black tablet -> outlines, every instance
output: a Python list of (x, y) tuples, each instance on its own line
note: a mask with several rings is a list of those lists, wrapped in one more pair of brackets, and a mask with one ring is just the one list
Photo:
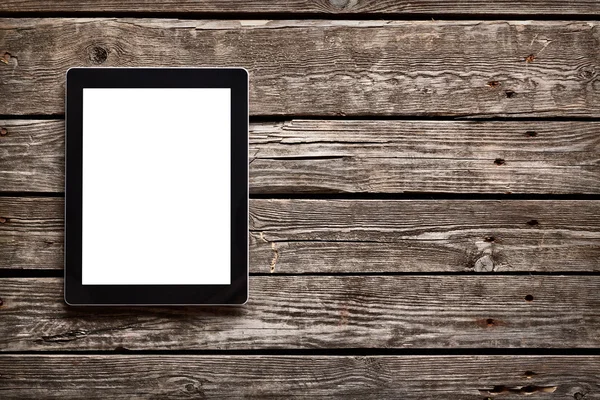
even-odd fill
[(244, 304), (248, 297), (248, 73), (242, 68), (72, 68), (67, 72), (66, 99), (65, 276), (65, 302), (70, 305), (210, 305)]

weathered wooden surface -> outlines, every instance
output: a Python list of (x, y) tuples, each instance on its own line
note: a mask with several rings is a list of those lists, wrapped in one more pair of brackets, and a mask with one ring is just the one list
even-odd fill
[[(0, 268), (49, 268), (62, 269), (63, 265), (64, 219), (64, 198), (34, 198), (0, 197)], [(0, 288), (3, 283), (0, 279)]]
[(600, 267), (600, 201), (488, 201), (446, 200), (382, 201), (366, 200), (358, 201), (340, 200), (252, 200), (250, 209), (251, 247), (251, 263), (261, 267), (262, 272), (268, 264), (272, 272), (413, 272), (465, 271), (472, 272), (513, 271), (598, 271)]
[(21, 191), (46, 192), (64, 192), (65, 134), (64, 121), (14, 120), (0, 120), (0, 191), (12, 191), (17, 192)]
[(600, 193), (600, 124), (593, 122), (525, 122), (387, 121), (319, 121), (296, 120), (273, 125), (270, 129), (266, 124), (255, 126), (251, 138), (251, 193), (379, 192), (390, 193), (404, 192), (523, 193)]
[[(600, 193), (600, 123), (573, 121), (550, 122), (546, 121), (404, 121), (295, 120), (275, 123), (252, 123), (250, 129), (250, 189), (252, 193), (374, 192), (393, 193), (411, 191), (419, 192), (506, 193)], [(0, 129), (5, 128), (5, 135), (0, 137), (0, 191), (60, 192), (64, 191), (64, 120), (0, 120)], [(107, 140), (114, 140), (118, 146), (119, 138), (110, 137), (110, 127), (106, 127)]]
[(93, 19), (0, 19), (0, 42), (3, 61), (0, 65), (0, 114), (59, 114), (63, 112), (65, 71), (72, 66), (243, 66), (250, 71), (250, 111), (254, 115), (359, 115), (546, 116), (600, 116), (600, 82), (597, 77), (600, 54), (598, 22), (588, 21), (443, 21), (219, 21), (97, 18)]
[(3, 278), (0, 292), (3, 304), (0, 308), (0, 351), (38, 350), (113, 350), (118, 347), (134, 350), (183, 349), (404, 348), (565, 348), (600, 347), (600, 276), (454, 276), (256, 276), (250, 278), (250, 300), (243, 307), (133, 308), (81, 308), (65, 306), (63, 299), (63, 280), (58, 278)]
[(346, 356), (334, 357), (312, 356), (231, 356), (77, 355), (1, 355), (0, 360), (0, 375), (3, 379), (0, 388), (0, 396), (5, 399), (63, 399), (68, 398), (107, 399), (126, 399), (143, 397), (180, 398), (326, 398), (333, 397), (359, 399), (432, 399), (479, 400), (490, 397), (540, 399), (600, 399), (597, 387), (600, 376), (600, 357), (596, 356), (437, 356)]
[(336, 14), (357, 14), (366, 13), (399, 15), (412, 14), (523, 14), (527, 15), (544, 14), (600, 14), (600, 5), (594, 0), (491, 0), (485, 1), (449, 0), (442, 2), (431, 0), (415, 0), (408, 2), (393, 0), (300, 0), (284, 1), (246, 0), (242, 2), (226, 0), (138, 0), (130, 1), (108, 0), (71, 0), (67, 1), (45, 0), (5, 0), (0, 5), (0, 12), (8, 13), (17, 12), (144, 12), (159, 13), (203, 13), (270, 14), (274, 13), (315, 14), (331, 13)]
[[(511, 272), (518, 271), (549, 272), (600, 271), (600, 201), (562, 201), (420, 200), (404, 201), (382, 200), (343, 201), (337, 200), (273, 200), (251, 199), (250, 204), (250, 272), (255, 273), (318, 273), (428, 272)], [(0, 217), (6, 221), (0, 224), (0, 268), (22, 268), (63, 269), (63, 198), (24, 198), (0, 197)]]

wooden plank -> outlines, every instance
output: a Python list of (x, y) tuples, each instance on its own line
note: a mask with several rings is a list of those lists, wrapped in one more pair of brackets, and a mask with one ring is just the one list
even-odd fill
[(0, 268), (15, 268), (19, 269), (42, 268), (62, 269), (64, 263), (63, 259), (64, 225), (64, 200), (60, 198), (36, 198), (0, 197)]
[(376, 399), (391, 398), (414, 399), (480, 399), (498, 395), (509, 396), (528, 395), (532, 398), (549, 399), (598, 399), (597, 383), (600, 378), (600, 358), (596, 356), (345, 356), (334, 357), (314, 356), (223, 356), (179, 355), (175, 356), (139, 355), (4, 355), (0, 357), (0, 370), (3, 378), (0, 393), (4, 399), (36, 399), (97, 398), (126, 399), (142, 397), (176, 398), (183, 397), (214, 398), (345, 398)]
[[(499, 121), (493, 122), (469, 121), (425, 121), (292, 120), (274, 123), (253, 123), (250, 127), (250, 185), (252, 193), (378, 192), (393, 193), (412, 191), (420, 192), (503, 193), (600, 193), (600, 122)], [(64, 188), (64, 122), (57, 120), (0, 120), (0, 127), (5, 133), (0, 139), (0, 189), (6, 191), (62, 192)]]
[(418, 201), (330, 200), (252, 200), (250, 211), (251, 245), (251, 265), (260, 267), (260, 272), (266, 272), (266, 266), (272, 272), (431, 272), (598, 271), (600, 266), (600, 201), (512, 201), (422, 200)]
[(64, 162), (65, 140), (64, 121), (56, 120), (0, 120), (0, 190), (4, 191), (23, 192), (29, 191), (36, 192), (64, 192)]
[(251, 167), (250, 178), (252, 193), (376, 192), (395, 193), (403, 192), (522, 193), (600, 193), (600, 124), (593, 122), (530, 122), (384, 121), (327, 121), (295, 120), (271, 125), (264, 124), (253, 127), (250, 146)]
[(19, 12), (67, 12), (71, 13), (114, 12), (187, 13), (191, 12), (202, 13), (271, 14), (275, 13), (312, 14), (359, 14), (364, 13), (400, 15), (421, 14), (522, 14), (526, 15), (571, 14), (600, 14), (600, 7), (595, 0), (572, 0), (568, 1), (550, 0), (491, 0), (485, 1), (447, 0), (442, 3), (432, 0), (414, 0), (410, 2), (400, 2), (393, 0), (331, 0), (327, 1), (307, 0), (295, 0), (280, 2), (261, 0), (247, 0), (242, 3), (228, 0), (137, 0), (133, 1), (105, 0), (98, 1), (92, 0), (61, 1), (49, 0), (5, 0), (0, 5), (0, 12), (8, 13)]
[[(542, 272), (578, 271), (587, 272), (600, 271), (600, 201), (512, 201), (422, 200), (408, 201), (270, 200), (252, 199), (250, 203), (250, 269), (252, 273), (367, 273), (390, 272), (501, 272), (531, 271)], [(22, 198), (0, 197), (0, 217), (6, 221), (0, 224), (0, 268), (63, 269), (63, 198)]]
[(113, 350), (121, 347), (132, 350), (251, 349), (393, 348), (591, 348), (600, 346), (600, 276), (437, 276), (254, 276), (250, 278), (250, 298), (247, 305), (239, 307), (111, 308), (67, 307), (63, 300), (63, 280), (58, 278), (3, 278), (0, 290), (0, 351), (75, 350)]
[(95, 19), (10, 19), (0, 19), (0, 42), (3, 61), (0, 65), (0, 114), (60, 114), (64, 110), (64, 71), (73, 66), (244, 66), (250, 71), (250, 110), (252, 115), (349, 115), (556, 116), (600, 116), (600, 94), (596, 67), (600, 62), (598, 22), (524, 21), (330, 21), (325, 20), (273, 21), (225, 21), (99, 18)]

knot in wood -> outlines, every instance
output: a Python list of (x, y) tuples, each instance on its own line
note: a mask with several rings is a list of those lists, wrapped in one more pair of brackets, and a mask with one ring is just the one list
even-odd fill
[(486, 254), (475, 261), (474, 270), (477, 272), (492, 272), (494, 269), (494, 263), (492, 258), (490, 255)]
[(99, 46), (95, 46), (91, 48), (89, 55), (91, 61), (96, 64), (101, 64), (105, 62), (107, 60), (108, 54), (107, 50)]
[(348, 9), (354, 7), (358, 2), (358, 0), (330, 0), (330, 4), (334, 7), (338, 9)]

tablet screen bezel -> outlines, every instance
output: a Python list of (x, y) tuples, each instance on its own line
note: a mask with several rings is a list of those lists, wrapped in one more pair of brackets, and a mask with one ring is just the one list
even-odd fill
[[(65, 216), (65, 249), (64, 294), (65, 302), (70, 305), (233, 305), (244, 304), (248, 297), (248, 72), (242, 68), (70, 68), (66, 75), (66, 83)], [(229, 88), (231, 92), (230, 112), (231, 122), (231, 210), (230, 249), (231, 255), (230, 272), (231, 280), (229, 285), (82, 285), (82, 167), (84, 154), (82, 145), (83, 123), (83, 92), (84, 88)], [(118, 230), (118, 220), (114, 226)]]

